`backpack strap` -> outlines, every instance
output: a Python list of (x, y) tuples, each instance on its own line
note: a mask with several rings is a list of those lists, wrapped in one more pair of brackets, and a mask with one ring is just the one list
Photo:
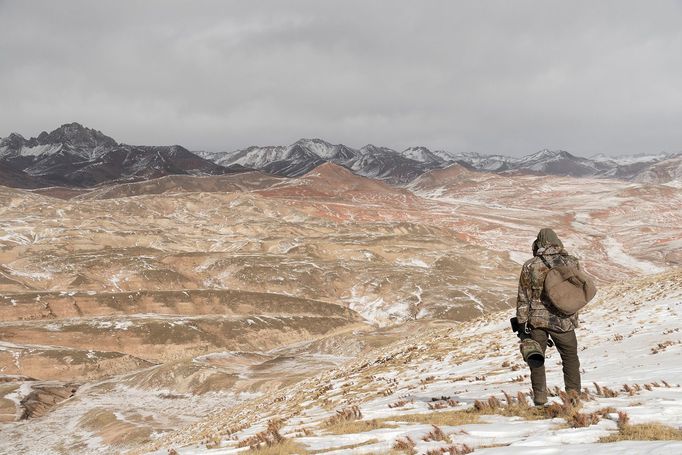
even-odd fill
[[(553, 267), (546, 258), (542, 255), (539, 256), (539, 257), (547, 268), (551, 270)], [(563, 265), (568, 265), (568, 263), (566, 259), (560, 254), (559, 255), (560, 263), (563, 263)]]

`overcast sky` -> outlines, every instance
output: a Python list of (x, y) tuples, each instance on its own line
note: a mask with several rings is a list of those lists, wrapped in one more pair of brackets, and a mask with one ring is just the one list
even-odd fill
[(578, 155), (682, 151), (682, 1), (446, 1), (199, 1), (61, 1), (0, 0), (0, 137), (14, 131), (29, 137), (73, 120), (100, 130), (121, 142), (150, 145), (181, 144), (193, 150), (232, 150), (250, 145), (289, 144), (302, 137), (316, 137), (357, 147), (370, 143), (401, 149), (415, 145), (447, 150), (524, 155), (545, 148), (567, 150)]

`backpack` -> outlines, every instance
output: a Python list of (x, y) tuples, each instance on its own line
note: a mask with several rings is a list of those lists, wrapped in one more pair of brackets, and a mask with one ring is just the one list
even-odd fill
[(577, 268), (577, 266), (567, 264), (564, 260), (564, 265), (551, 266), (542, 255), (541, 258), (549, 270), (545, 278), (543, 286), (543, 292), (546, 298), (556, 310), (567, 317), (571, 316), (584, 307), (596, 295), (596, 287), (593, 281), (582, 271)]

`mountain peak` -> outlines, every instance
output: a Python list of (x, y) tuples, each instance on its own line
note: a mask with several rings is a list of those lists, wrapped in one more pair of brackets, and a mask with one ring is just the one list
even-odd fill
[(555, 158), (576, 158), (568, 152), (561, 150), (554, 150), (544, 149), (535, 153), (522, 158), (523, 161), (538, 160), (545, 160)]
[(379, 147), (372, 144), (368, 144), (363, 147), (359, 150), (364, 154), (371, 153), (396, 153), (395, 151), (389, 148), (385, 147)]
[(24, 144), (26, 140), (21, 134), (15, 133), (10, 133), (10, 135), (5, 138), (0, 139), (0, 147), (7, 147), (11, 149), (19, 149)]
[(40, 144), (62, 143), (69, 143), (74, 146), (79, 147), (95, 147), (104, 145), (109, 146), (115, 146), (119, 144), (112, 138), (103, 134), (101, 131), (88, 128), (76, 122), (64, 124), (49, 133), (44, 132), (39, 135), (37, 139)]
[(294, 143), (297, 144), (316, 144), (323, 145), (331, 147), (333, 145), (332, 144), (322, 139), (316, 138), (300, 138), (299, 140)]

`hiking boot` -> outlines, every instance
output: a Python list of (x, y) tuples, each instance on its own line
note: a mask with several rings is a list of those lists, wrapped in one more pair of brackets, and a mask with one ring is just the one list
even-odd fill
[(535, 408), (536, 407), (543, 407), (547, 406), (548, 403), (546, 397), (544, 400), (540, 399), (535, 399), (533, 400)]

